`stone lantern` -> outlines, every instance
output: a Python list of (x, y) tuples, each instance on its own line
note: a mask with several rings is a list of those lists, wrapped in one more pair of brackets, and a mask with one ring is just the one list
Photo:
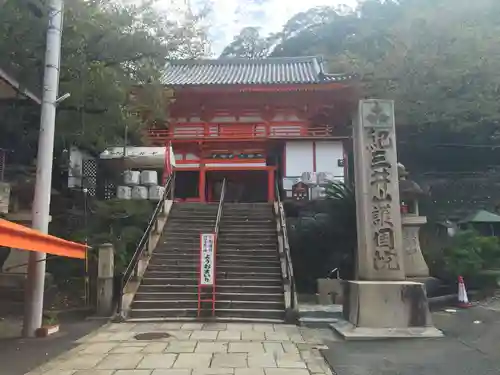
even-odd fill
[[(399, 163), (398, 166), (400, 197), (401, 201), (401, 213), (403, 244), (406, 279), (420, 279), (429, 277), (429, 270), (422, 253), (420, 245), (419, 234), (420, 229), (427, 221), (426, 216), (421, 216), (419, 212), (419, 199), (425, 195), (423, 191), (417, 183), (411, 180), (407, 179), (408, 174), (404, 166)], [(421, 281), (425, 283), (425, 280), (418, 280)]]

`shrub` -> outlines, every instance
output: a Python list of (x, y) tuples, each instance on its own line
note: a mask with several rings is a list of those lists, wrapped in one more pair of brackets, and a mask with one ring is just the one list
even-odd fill
[(478, 235), (474, 230), (466, 230), (458, 233), (453, 238), (450, 246), (444, 248), (444, 255), (445, 269), (451, 276), (456, 277), (460, 275), (470, 278), (477, 278), (480, 272), (485, 269), (498, 267), (500, 259), (500, 243), (498, 237), (485, 237)]
[(341, 277), (347, 279), (354, 278), (354, 253), (356, 246), (356, 208), (353, 187), (340, 183), (332, 183), (327, 189), (326, 193), (327, 199), (307, 202), (287, 202), (285, 206), (286, 211), (290, 246), (297, 286), (300, 292), (311, 293), (316, 292), (316, 279), (325, 278), (332, 269), (339, 268)]

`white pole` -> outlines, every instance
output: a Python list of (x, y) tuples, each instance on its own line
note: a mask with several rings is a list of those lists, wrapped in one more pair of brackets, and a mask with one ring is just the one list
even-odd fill
[[(47, 32), (43, 89), (43, 98), (41, 112), (40, 130), (38, 146), (36, 180), (32, 213), (32, 228), (47, 234), (49, 224), (53, 154), (55, 129), (56, 103), (58, 92), (63, 11), (63, 0), (49, 0), (48, 15), (49, 20)], [(42, 322), (46, 260), (46, 253), (30, 252), (26, 287), (24, 323), (23, 328), (23, 337), (34, 337), (36, 329), (41, 327)]]

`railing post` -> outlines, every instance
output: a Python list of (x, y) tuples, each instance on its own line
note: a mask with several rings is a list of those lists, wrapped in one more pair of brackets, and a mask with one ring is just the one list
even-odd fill
[(175, 171), (172, 171), (171, 179), (170, 184), (170, 200), (174, 201), (175, 199)]
[(97, 314), (101, 316), (110, 316), (113, 311), (113, 301), (114, 267), (114, 250), (113, 245), (109, 243), (105, 243), (99, 247), (98, 258), (97, 299)]

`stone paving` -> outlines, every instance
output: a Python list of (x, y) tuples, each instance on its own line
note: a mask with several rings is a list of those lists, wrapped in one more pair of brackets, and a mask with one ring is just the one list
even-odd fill
[[(26, 375), (332, 375), (331, 371), (319, 351), (324, 348), (324, 342), (336, 340), (330, 329), (314, 329), (285, 325), (270, 324), (202, 323), (123, 323), (110, 324), (79, 340), (80, 345)], [(149, 340), (136, 340), (136, 334), (150, 332), (167, 332), (171, 337)]]

